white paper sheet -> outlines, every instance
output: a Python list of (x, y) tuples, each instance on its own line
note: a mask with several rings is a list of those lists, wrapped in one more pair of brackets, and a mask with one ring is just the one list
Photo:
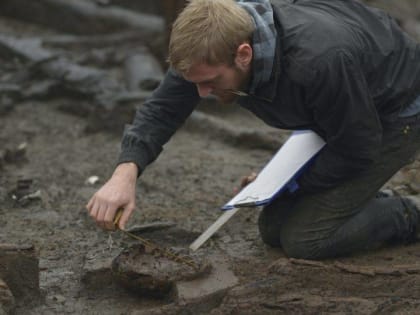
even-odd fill
[(222, 207), (223, 211), (239, 207), (250, 206), (258, 206), (268, 203), (283, 190), (284, 190), (289, 183), (298, 176), (300, 172), (315, 156), (322, 148), (326, 144), (322, 138), (312, 131), (306, 130), (294, 132), (274, 156), (268, 164), (264, 167), (255, 180), (238, 193), (235, 197)]

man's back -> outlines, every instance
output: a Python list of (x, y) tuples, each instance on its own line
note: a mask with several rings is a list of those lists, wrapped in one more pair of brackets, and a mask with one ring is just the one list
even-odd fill
[(298, 0), (294, 1), (272, 0), (282, 30), (280, 40), (286, 63), (285, 69), (293, 80), (300, 83), (312, 85), (317, 75), (317, 65), (321, 62), (327, 62), (331, 55), (340, 51), (348, 55), (361, 70), (370, 94), (380, 115), (384, 117), (399, 112), (401, 108), (407, 106), (420, 92), (420, 47), (413, 39), (409, 38), (389, 16), (380, 10), (368, 7), (360, 2), (353, 0)]

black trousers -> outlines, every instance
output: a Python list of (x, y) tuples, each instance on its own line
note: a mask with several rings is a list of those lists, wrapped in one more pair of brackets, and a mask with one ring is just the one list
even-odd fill
[(414, 161), (420, 148), (420, 115), (407, 118), (401, 118), (391, 126), (387, 126), (384, 132), (383, 143), (379, 157), (370, 168), (360, 174), (332, 189), (320, 193), (304, 195), (294, 198), (286, 196), (281, 196), (263, 209), (259, 218), (259, 227), (261, 236), (264, 242), (272, 246), (282, 247), (288, 257), (307, 259), (320, 259), (341, 256), (362, 250), (375, 248), (390, 241), (407, 241), (412, 238), (419, 220), (416, 208), (410, 206), (400, 197), (375, 198), (378, 190), (402, 167)]

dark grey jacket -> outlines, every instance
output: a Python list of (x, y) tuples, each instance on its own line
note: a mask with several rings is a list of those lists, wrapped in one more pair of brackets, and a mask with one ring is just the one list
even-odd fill
[[(400, 112), (420, 94), (420, 46), (407, 36), (388, 15), (376, 9), (370, 8), (355, 0), (272, 0), (278, 35), (278, 47), (271, 80), (257, 89), (255, 95), (241, 96), (237, 103), (252, 112), (271, 126), (284, 129), (312, 129), (324, 138), (327, 144), (311, 167), (304, 172), (299, 181), (302, 191), (315, 191), (331, 187), (368, 167), (381, 145), (383, 130), (397, 120)], [(140, 107), (132, 124), (126, 128), (122, 142), (122, 151), (118, 162), (134, 161), (142, 170), (158, 156), (164, 144), (182, 124), (199, 102), (199, 97), (195, 86), (181, 78), (173, 70), (169, 70), (164, 80), (148, 101)]]

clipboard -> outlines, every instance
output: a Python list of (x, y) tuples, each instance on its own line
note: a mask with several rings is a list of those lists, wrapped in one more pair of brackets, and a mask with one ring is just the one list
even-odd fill
[(285, 190), (293, 191), (297, 189), (296, 180), (303, 171), (308, 167), (325, 144), (325, 142), (319, 135), (312, 131), (308, 130), (293, 131), (293, 133), (258, 175), (256, 179), (239, 192), (235, 197), (222, 207), (222, 210), (229, 210), (234, 208), (258, 206), (264, 205), (269, 203)]
[(314, 160), (326, 143), (321, 137), (311, 130), (300, 130), (292, 133), (292, 134), (258, 175), (255, 180), (243, 189), (232, 199), (221, 208), (226, 211), (189, 246), (192, 251), (196, 251), (203, 244), (242, 207), (262, 206), (269, 203), (286, 189), (292, 191), (297, 189), (296, 180), (299, 176)]

